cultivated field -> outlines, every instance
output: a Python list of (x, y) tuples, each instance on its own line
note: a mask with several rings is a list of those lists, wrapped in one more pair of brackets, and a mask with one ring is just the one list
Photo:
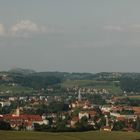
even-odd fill
[(101, 132), (97, 131), (89, 132), (84, 132), (66, 133), (56, 133), (38, 132), (16, 132), (0, 131), (0, 140), (140, 140), (140, 133), (138, 132)]

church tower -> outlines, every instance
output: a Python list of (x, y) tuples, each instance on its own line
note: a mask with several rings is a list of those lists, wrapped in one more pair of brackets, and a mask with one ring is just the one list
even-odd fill
[(81, 92), (79, 88), (78, 95), (78, 101), (81, 101), (82, 99)]
[(16, 112), (16, 116), (19, 116), (20, 114), (20, 109), (21, 108), (17, 107)]

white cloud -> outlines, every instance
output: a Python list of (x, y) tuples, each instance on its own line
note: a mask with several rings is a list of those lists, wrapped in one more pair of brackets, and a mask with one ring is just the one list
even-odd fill
[(43, 33), (48, 33), (46, 34), (53, 33), (63, 33), (64, 31), (62, 28), (62, 27), (55, 25), (49, 25), (47, 26), (42, 26), (40, 27), (40, 31)]
[(45, 26), (39, 25), (34, 22), (30, 20), (22, 20), (20, 21), (11, 27), (10, 32), (9, 34), (13, 36), (14, 37), (30, 37), (37, 34), (43, 34), (56, 33), (60, 33), (64, 32), (62, 30), (57, 28), (58, 27), (52, 26), (47, 26), (49, 27)]
[(35, 23), (29, 20), (22, 20), (20, 21), (14, 25), (12, 26), (10, 32), (11, 30), (11, 35), (24, 37), (28, 37), (33, 34), (37, 34), (42, 32), (42, 30), (40, 26), (39, 26)]
[(104, 30), (114, 32), (140, 32), (140, 24), (130, 24), (132, 25), (122, 26), (112, 26), (114, 25), (104, 26), (103, 28)]
[(0, 36), (4, 36), (5, 34), (5, 29), (3, 25), (4, 24), (0, 24)]
[(106, 30), (111, 31), (118, 31), (119, 32), (125, 30), (120, 26), (114, 26), (110, 25), (112, 26), (106, 26), (102, 27)]

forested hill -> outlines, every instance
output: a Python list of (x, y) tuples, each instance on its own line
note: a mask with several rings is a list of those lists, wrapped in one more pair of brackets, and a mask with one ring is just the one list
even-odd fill
[[(21, 69), (17, 68), (19, 69), (9, 70), (11, 71), (0, 72), (0, 84), (5, 84), (14, 83), (25, 87), (29, 87), (34, 89), (38, 89), (45, 88), (49, 86), (60, 86), (62, 82), (66, 81), (71, 80), (71, 81), (78, 80), (82, 81), (83, 84), (84, 80), (87, 82), (86, 80), (92, 81), (101, 81), (101, 83), (103, 83), (102, 81), (116, 82), (119, 87), (124, 91), (132, 92), (130, 91), (136, 92), (140, 92), (140, 73), (128, 73), (110, 72), (104, 72), (93, 74), (95, 73), (78, 73), (60, 72), (37, 72), (33, 70), (23, 69)], [(91, 85), (95, 85), (95, 83), (99, 83), (100, 82), (96, 82)]]

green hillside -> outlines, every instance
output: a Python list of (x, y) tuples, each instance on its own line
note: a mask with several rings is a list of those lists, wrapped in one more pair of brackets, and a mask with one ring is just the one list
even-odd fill
[(66, 80), (62, 82), (61, 85), (63, 88), (71, 88), (75, 86), (82, 87), (91, 87), (99, 89), (103, 89), (104, 88), (111, 92), (112, 93), (121, 93), (122, 91), (120, 88), (120, 86), (116, 86), (113, 82), (114, 81), (103, 81), (89, 80)]
[(21, 86), (17, 85), (19, 86), (13, 86), (5, 84), (0, 84), (0, 95), (10, 95), (19, 94), (20, 96), (20, 94), (24, 95), (24, 93), (28, 93), (28, 94), (33, 92), (33, 89), (31, 88)]
[(84, 132), (66, 133), (57, 133), (33, 132), (16, 132), (0, 131), (0, 140), (140, 140), (140, 133), (136, 132), (102, 132), (96, 131), (98, 132)]

